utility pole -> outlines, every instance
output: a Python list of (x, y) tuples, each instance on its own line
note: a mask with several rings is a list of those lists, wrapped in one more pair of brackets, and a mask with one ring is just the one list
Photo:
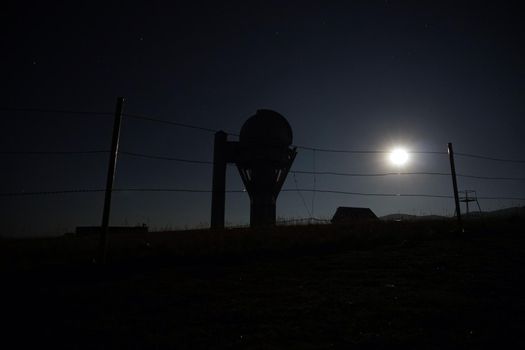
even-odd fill
[(452, 180), (455, 202), (456, 213), (459, 227), (460, 230), (463, 231), (463, 229), (461, 217), (460, 205), (457, 185), (456, 172), (455, 167), (453, 150), (452, 143), (448, 143), (448, 151), (450, 163)]
[(111, 150), (109, 162), (107, 178), (103, 214), (100, 235), (99, 247), (97, 263), (105, 265), (107, 249), (107, 238), (109, 227), (110, 211), (113, 186), (115, 176), (120, 134), (120, 128), (122, 117), (123, 105), (125, 100), (122, 96), (117, 98), (114, 123)]

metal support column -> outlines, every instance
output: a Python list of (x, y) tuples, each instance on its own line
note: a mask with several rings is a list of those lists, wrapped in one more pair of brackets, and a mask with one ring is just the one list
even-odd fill
[(226, 169), (227, 161), (226, 157), (227, 135), (224, 131), (219, 131), (215, 134), (214, 145), (213, 168), (212, 191), (211, 218), (211, 229), (224, 229), (225, 213), (225, 195)]

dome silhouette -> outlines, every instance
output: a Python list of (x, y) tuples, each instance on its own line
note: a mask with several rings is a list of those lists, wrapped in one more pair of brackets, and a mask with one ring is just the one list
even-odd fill
[(241, 129), (239, 140), (242, 143), (247, 143), (268, 144), (288, 147), (288, 146), (292, 144), (293, 136), (292, 129), (285, 117), (274, 111), (266, 109), (260, 109), (244, 123)]

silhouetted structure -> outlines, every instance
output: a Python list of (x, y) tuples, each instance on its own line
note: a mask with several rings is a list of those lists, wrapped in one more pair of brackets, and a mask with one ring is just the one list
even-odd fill
[[(108, 233), (113, 234), (141, 233), (140, 234), (148, 233), (148, 225), (142, 225), (140, 226), (112, 226), (108, 227)], [(91, 235), (100, 234), (102, 228), (99, 226), (78, 226), (75, 230), (75, 234), (80, 236), (85, 235)]]
[(216, 133), (214, 147), (214, 159), (211, 228), (224, 228), (226, 165), (228, 162), (236, 164), (246, 189), (250, 197), (250, 227), (270, 226), (275, 225), (276, 217), (276, 200), (297, 153), (295, 148), (290, 148), (293, 138), (292, 130), (287, 120), (277, 112), (262, 109), (247, 120), (242, 127), (238, 142), (232, 141), (227, 141), (227, 134), (221, 131)]
[(479, 210), (479, 215), (481, 215), (482, 211), (479, 203), (477, 197), (476, 191), (472, 190), (465, 190), (463, 191), (459, 191), (459, 200), (460, 202), (464, 202), (466, 205), (466, 216), (468, 217), (470, 216), (469, 203), (472, 202), (476, 202), (477, 205)]
[(344, 207), (338, 207), (334, 215), (330, 221), (334, 224), (346, 224), (367, 221), (376, 221), (380, 219), (376, 216), (370, 208)]

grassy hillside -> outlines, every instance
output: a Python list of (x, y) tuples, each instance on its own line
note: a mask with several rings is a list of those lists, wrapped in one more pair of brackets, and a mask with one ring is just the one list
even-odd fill
[(14, 337), (21, 343), (31, 342), (51, 346), (64, 345), (76, 348), (115, 348), (169, 347), (181, 349), (212, 349), (235, 348), (260, 349), (312, 349), (356, 346), (360, 348), (385, 348), (394, 345), (419, 345), (425, 348), (490, 347), (504, 343), (518, 345), (525, 326), (522, 278), (525, 265), (525, 238), (522, 233), (523, 221), (491, 221), (473, 222), (465, 233), (454, 231), (454, 222), (378, 223), (361, 227), (310, 226), (265, 230), (194, 231), (111, 237), (110, 263), (103, 267), (90, 264), (96, 245), (96, 239), (87, 237), (1, 241), (3, 293), (2, 304), (3, 315), (10, 325), (5, 334)]

